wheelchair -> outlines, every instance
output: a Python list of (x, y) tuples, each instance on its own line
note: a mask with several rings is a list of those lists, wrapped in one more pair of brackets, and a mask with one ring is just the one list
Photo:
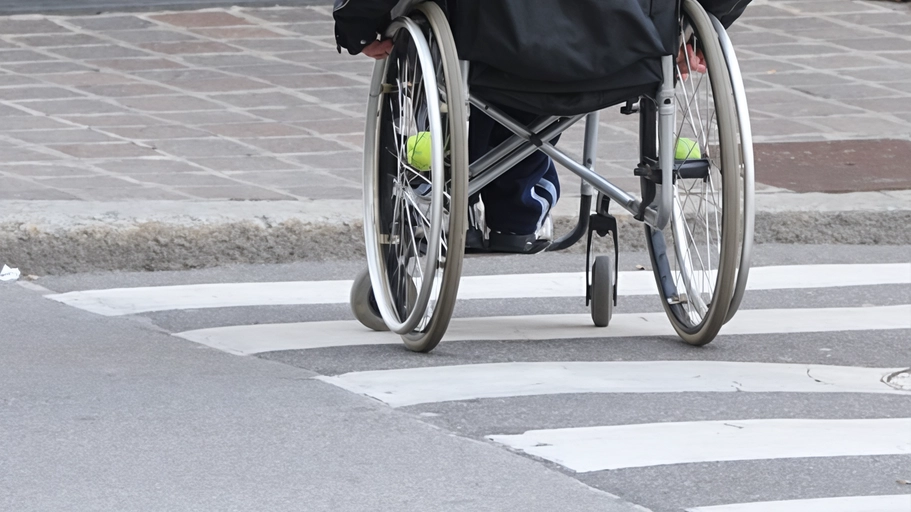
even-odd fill
[[(364, 230), (368, 268), (357, 275), (351, 291), (351, 307), (357, 319), (369, 329), (395, 331), (410, 351), (429, 352), (442, 340), (456, 305), (467, 233), (479, 225), (468, 199), (534, 151), (541, 151), (582, 179), (579, 221), (571, 232), (555, 240), (548, 250), (563, 250), (585, 238), (587, 246), (585, 295), (595, 326), (608, 327), (617, 298), (618, 256), (616, 219), (608, 211), (611, 201), (642, 223), (660, 300), (673, 328), (686, 343), (699, 346), (711, 342), (740, 305), (748, 279), (753, 240), (754, 198), (753, 156), (748, 108), (737, 60), (724, 27), (695, 0), (677, 3), (678, 47), (689, 44), (703, 53), (707, 72), (682, 74), (675, 55), (660, 56), (660, 80), (600, 107), (620, 106), (623, 114), (638, 115), (640, 130), (638, 175), (641, 189), (634, 195), (595, 173), (599, 112), (544, 115), (528, 126), (518, 123), (471, 87), (469, 70), (473, 63), (461, 60), (446, 13), (434, 2), (400, 2), (385, 35), (395, 41), (391, 55), (375, 64), (368, 99), (364, 157)], [(469, 104), (475, 106), (516, 135), (481, 158), (468, 162)], [(548, 142), (582, 119), (585, 123), (583, 156), (580, 162)], [(415, 136), (430, 135), (428, 165), (416, 165), (408, 156)], [(593, 236), (613, 236), (613, 255), (593, 256)]]

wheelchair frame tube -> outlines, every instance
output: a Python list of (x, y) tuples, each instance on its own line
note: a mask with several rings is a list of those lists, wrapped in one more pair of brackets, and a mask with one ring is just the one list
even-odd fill
[(655, 229), (662, 230), (667, 226), (672, 212), (673, 172), (675, 159), (675, 139), (674, 132), (676, 120), (676, 112), (674, 82), (675, 67), (673, 56), (663, 56), (662, 60), (663, 80), (658, 96), (658, 127), (659, 149), (659, 166), (662, 172), (662, 183), (659, 187), (655, 219), (650, 223), (647, 214), (645, 221)]
[[(527, 140), (523, 142), (519, 135), (510, 140), (515, 140), (517, 149), (507, 157), (497, 162), (491, 162), (486, 169), (479, 175), (470, 179), (469, 184), (469, 196), (476, 194), (487, 185), (539, 149), (533, 143)], [(548, 140), (562, 133), (585, 116), (580, 115), (572, 118), (561, 118), (548, 129), (540, 134), (540, 138)], [(488, 111), (492, 118), (499, 122), (510, 119), (505, 116), (502, 120)]]
[[(541, 151), (590, 184), (600, 192), (606, 195), (632, 214), (636, 216), (639, 212), (640, 201), (555, 147), (547, 141), (566, 129), (586, 115), (581, 115), (573, 117), (566, 127), (559, 126), (540, 134), (533, 133), (527, 128), (515, 121), (500, 110), (474, 95), (470, 95), (471, 103), (483, 110), (492, 118), (526, 141), (527, 151), (523, 158), (537, 150)], [(499, 174), (485, 183), (479, 184), (480, 179), (472, 180), (469, 184), (469, 193), (474, 194), (490, 181), (496, 178)], [(648, 224), (653, 225), (657, 214), (652, 210), (645, 210), (645, 220)], [(509, 168), (504, 166), (505, 161), (497, 165), (495, 170), (504, 172)], [(508, 161), (524, 152), (520, 150), (512, 155)], [(562, 128), (555, 133), (551, 133), (555, 128)], [(671, 134), (674, 128), (671, 123)], [(487, 178), (488, 172), (482, 177)]]
[[(594, 188), (586, 180), (582, 179), (580, 189), (579, 217), (577, 223), (569, 233), (555, 240), (546, 250), (552, 252), (566, 249), (574, 245), (588, 233), (591, 219), (592, 199)], [(583, 164), (593, 171), (597, 156), (597, 151), (599, 112), (593, 112), (586, 115), (583, 155)]]
[[(524, 145), (527, 141), (517, 136), (513, 136), (498, 146), (488, 153), (482, 156), (475, 162), (470, 165), (469, 173), (470, 177), (479, 176), (513, 151)], [(532, 132), (537, 133), (551, 125), (562, 118), (555, 116), (535, 121), (529, 128)]]
[[(635, 198), (607, 180), (550, 145), (544, 145), (540, 150), (584, 180), (590, 182), (592, 186), (600, 192), (606, 195), (632, 214), (637, 214), (639, 210), (640, 201)], [(651, 216), (649, 210), (646, 213), (646, 223)]]
[[(592, 112), (586, 116), (583, 155), (583, 164), (593, 171), (597, 157), (597, 146), (599, 130), (599, 112)], [(594, 188), (584, 178), (581, 182), (581, 196), (592, 196)]]

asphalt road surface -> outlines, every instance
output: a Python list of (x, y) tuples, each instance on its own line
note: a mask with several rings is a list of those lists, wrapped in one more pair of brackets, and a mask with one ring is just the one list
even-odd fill
[(9, 510), (471, 510), (638, 510), (629, 503), (657, 512), (911, 511), (911, 377), (911, 295), (910, 247), (758, 246), (748, 292), (740, 311), (710, 346), (690, 348), (673, 336), (650, 285), (655, 286), (644, 254), (622, 253), (620, 301), (609, 328), (591, 327), (579, 284), (583, 257), (574, 255), (469, 258), (449, 339), (429, 354), (408, 353), (394, 334), (369, 332), (353, 321), (346, 302), (350, 277), (362, 266), (359, 262), (235, 267), (199, 271), (46, 277), (30, 284), (0, 286), (0, 305), (7, 321), (0, 336), (0, 431), (5, 431), (0, 470), (0, 509)]
[(310, 5), (327, 5), (331, 3), (327, 0), (178, 0), (86, 0), (82, 1), (66, 0), (0, 0), (0, 15), (17, 14), (52, 13), (92, 13), (116, 11), (149, 11), (177, 9), (198, 9), (212, 7), (237, 5), (241, 6)]

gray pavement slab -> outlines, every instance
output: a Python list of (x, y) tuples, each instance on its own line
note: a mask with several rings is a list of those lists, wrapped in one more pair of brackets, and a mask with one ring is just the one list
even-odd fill
[(355, 511), (386, 510), (502, 511), (513, 510), (548, 511), (562, 509), (628, 512), (643, 510), (551, 469), (491, 445), (456, 436), (366, 399), (310, 379), (313, 373), (253, 358), (238, 358), (173, 338), (153, 326), (122, 319), (101, 319), (49, 301), (13, 283), (0, 283), (0, 307), (4, 320), (0, 343), (4, 354), (0, 376), (0, 428), (4, 438), (0, 459), (0, 509), (21, 511), (188, 510)]
[[(369, 59), (335, 53), (329, 2), (296, 2), (278, 7), (228, 6), (169, 12), (163, 4), (123, 1), (104, 5), (121, 10), (94, 14), (60, 12), (74, 2), (26, 3), (41, 14), (0, 18), (0, 192), (0, 213), (6, 221), (0, 241), (0, 259), (39, 272), (121, 268), (190, 268), (233, 262), (332, 258), (340, 254), (359, 254), (357, 227), (365, 88), (373, 65)], [(890, 227), (906, 223), (907, 199), (897, 195), (910, 189), (904, 164), (911, 136), (911, 58), (911, 6), (906, 3), (829, 0), (814, 2), (756, 0), (732, 29), (750, 100), (757, 151), (757, 200), (762, 211), (776, 213), (760, 221), (759, 241), (908, 243)], [(607, 178), (635, 191), (636, 120), (609, 108), (602, 116), (597, 169)], [(579, 179), (561, 170), (564, 196), (559, 212), (565, 225), (574, 214)], [(282, 217), (313, 229), (258, 230), (263, 218)], [(345, 228), (302, 213), (299, 204), (337, 213)], [(116, 228), (96, 224), (90, 241), (85, 235), (86, 218), (113, 216), (121, 219)], [(560, 143), (572, 153), (581, 153), (582, 130), (573, 128)], [(49, 228), (43, 218), (76, 210), (84, 212)], [(211, 237), (236, 241), (237, 248), (214, 253)], [(278, 240), (304, 250), (274, 251), (265, 240)], [(171, 224), (175, 215), (200, 220), (200, 225)], [(878, 222), (868, 221), (870, 211), (888, 211)], [(196, 213), (200, 208), (215, 212), (210, 218)], [(96, 251), (97, 242), (115, 250)], [(91, 9), (102, 1), (79, 4)], [(239, 220), (233, 210), (249, 213)]]

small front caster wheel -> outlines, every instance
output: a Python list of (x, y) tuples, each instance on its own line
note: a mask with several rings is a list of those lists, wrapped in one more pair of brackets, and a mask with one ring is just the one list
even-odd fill
[(590, 303), (592, 320), (597, 327), (608, 327), (612, 316), (614, 301), (614, 265), (611, 257), (605, 255), (596, 257), (592, 268), (591, 295), (591, 299)]

